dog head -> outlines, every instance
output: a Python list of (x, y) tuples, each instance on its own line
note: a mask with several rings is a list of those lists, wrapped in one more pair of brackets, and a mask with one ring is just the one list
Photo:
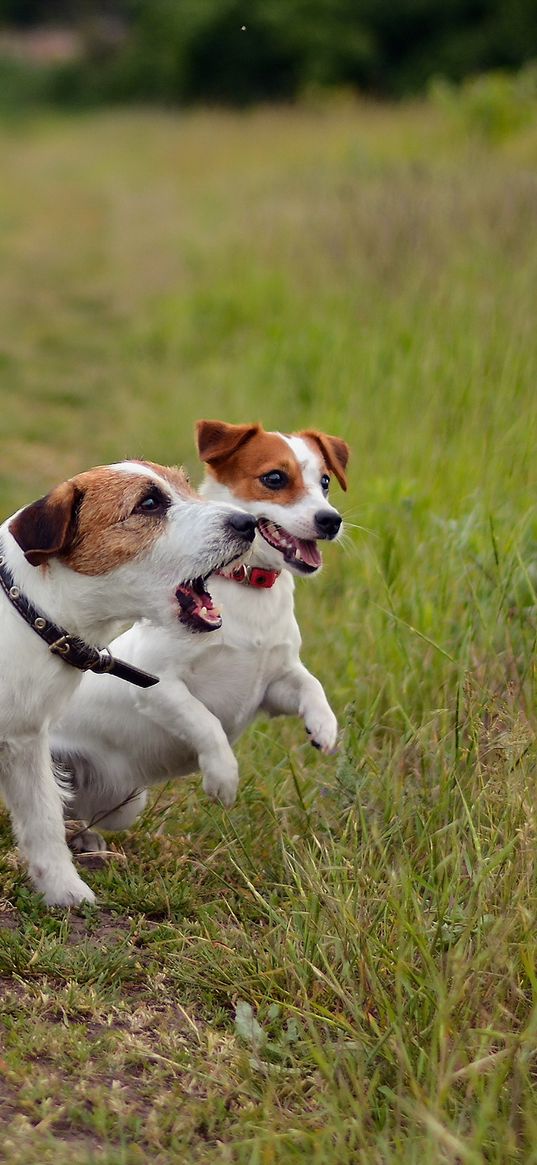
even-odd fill
[(208, 470), (208, 480), (203, 491), (209, 496), (231, 501), (249, 510), (258, 520), (258, 545), (262, 545), (264, 563), (280, 570), (283, 565), (296, 574), (312, 574), (319, 570), (322, 560), (317, 541), (337, 538), (341, 528), (342, 518), (328, 500), (331, 477), (335, 476), (343, 490), (347, 488), (346, 472), (349, 450), (345, 441), (315, 430), (306, 430), (290, 435), (265, 431), (261, 425), (231, 425), (220, 421), (200, 420), (197, 424), (198, 451)]
[(116, 465), (99, 467), (80, 474), (54, 488), (49, 494), (21, 510), (8, 523), (9, 532), (23, 552), (27, 563), (54, 580), (54, 588), (63, 596), (65, 612), (73, 611), (73, 620), (80, 608), (92, 619), (118, 618), (125, 620), (146, 616), (165, 623), (171, 615), (200, 630), (220, 626), (221, 619), (202, 583), (206, 576), (239, 557), (249, 548), (255, 533), (255, 522), (250, 515), (229, 506), (203, 502), (193, 491), (183, 471), (140, 461), (127, 461)]

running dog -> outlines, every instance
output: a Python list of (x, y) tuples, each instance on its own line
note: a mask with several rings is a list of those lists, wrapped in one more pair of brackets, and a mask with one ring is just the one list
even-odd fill
[(180, 652), (177, 625), (217, 627), (221, 619), (203, 585), (206, 576), (243, 556), (255, 536), (255, 519), (227, 504), (207, 504), (194, 494), (182, 472), (144, 462), (128, 461), (87, 471), (57, 486), (46, 496), (20, 510), (0, 526), (0, 642), (2, 658), (0, 681), (0, 789), (9, 810), (16, 838), (34, 884), (50, 906), (94, 902), (94, 894), (76, 872), (66, 843), (61, 793), (52, 771), (48, 741), (48, 725), (59, 715), (87, 669), (111, 674), (91, 674), (98, 688), (102, 681), (113, 692), (137, 683), (153, 690), (159, 678), (118, 659), (106, 648), (92, 646), (106, 643), (125, 623), (146, 616)]
[[(112, 829), (128, 828), (145, 805), (148, 785), (201, 770), (204, 790), (231, 807), (238, 787), (238, 765), (231, 746), (259, 713), (301, 716), (313, 744), (327, 754), (336, 746), (337, 723), (320, 682), (307, 671), (299, 657), (301, 639), (293, 607), (294, 575), (316, 575), (322, 564), (318, 541), (337, 539), (343, 519), (327, 499), (332, 476), (346, 489), (347, 443), (312, 429), (289, 436), (264, 430), (261, 425), (234, 425), (203, 419), (197, 426), (198, 451), (208, 470), (200, 493), (206, 500), (237, 505), (257, 519), (257, 530), (249, 564), (211, 575), (210, 588), (224, 615), (223, 626), (215, 635), (191, 637), (188, 644), (146, 619), (118, 638), (111, 648), (135, 666), (157, 671), (162, 679), (157, 689), (138, 691), (106, 677), (87, 676), (51, 732), (53, 759), (70, 775), (72, 798), (69, 809), (73, 816)], [(99, 835), (91, 834), (87, 848), (95, 848)]]

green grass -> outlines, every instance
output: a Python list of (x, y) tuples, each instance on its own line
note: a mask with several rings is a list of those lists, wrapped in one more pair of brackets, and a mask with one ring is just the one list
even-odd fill
[(196, 780), (163, 789), (135, 830), (116, 838), (117, 861), (88, 875), (102, 905), (79, 915), (45, 911), (25, 883), (4, 816), (0, 857), (4, 890), (0, 936), (3, 1001), (0, 1116), (8, 1165), (122, 1165), (221, 1162), (227, 1165), (506, 1165), (537, 1162), (537, 1044), (535, 642), (537, 627), (537, 327), (537, 131), (530, 125), (493, 148), (470, 138), (443, 111), (423, 106), (396, 109), (344, 106), (316, 110), (182, 115), (114, 113), (75, 119), (36, 119), (0, 129), (1, 507), (5, 514), (76, 469), (129, 454), (187, 464), (196, 473), (192, 428), (197, 416), (263, 420), (268, 427), (317, 427), (345, 436), (352, 447), (349, 496), (337, 496), (349, 523), (345, 546), (328, 548), (323, 576), (296, 588), (306, 663), (321, 676), (343, 726), (338, 758), (322, 758), (309, 748), (298, 722), (259, 723), (239, 744), (242, 778), (238, 805), (228, 814), (205, 799)]

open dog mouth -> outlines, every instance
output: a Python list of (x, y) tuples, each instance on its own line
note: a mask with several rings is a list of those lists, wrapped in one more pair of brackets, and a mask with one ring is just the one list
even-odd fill
[(180, 609), (179, 621), (193, 630), (205, 632), (220, 628), (222, 624), (222, 618), (209, 593), (205, 588), (205, 580), (201, 577), (182, 584), (176, 590), (176, 596)]
[(268, 544), (282, 554), (286, 563), (295, 569), (305, 573), (312, 573), (320, 568), (322, 564), (322, 557), (317, 545), (316, 541), (299, 539), (295, 537), (286, 530), (272, 521), (262, 518), (258, 522), (258, 531)]

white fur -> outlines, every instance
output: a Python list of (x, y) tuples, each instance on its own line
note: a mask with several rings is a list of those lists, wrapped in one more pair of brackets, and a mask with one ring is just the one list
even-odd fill
[[(162, 679), (157, 689), (138, 691), (110, 677), (87, 676), (54, 728), (51, 739), (53, 754), (75, 774), (74, 814), (84, 820), (99, 822), (106, 828), (122, 828), (131, 824), (145, 803), (147, 785), (201, 770), (204, 790), (228, 806), (234, 803), (238, 782), (238, 765), (231, 746), (260, 712), (301, 716), (313, 742), (325, 752), (334, 751), (338, 725), (319, 681), (308, 672), (299, 659), (301, 639), (293, 608), (293, 579), (280, 554), (256, 534), (250, 562), (283, 571), (271, 589), (256, 589), (213, 575), (208, 587), (223, 616), (222, 630), (189, 637), (171, 636), (144, 619), (112, 644), (113, 652), (146, 670), (157, 669)], [(308, 492), (293, 506), (271, 502), (246, 502), (208, 475), (200, 491), (206, 499), (234, 503), (256, 515), (272, 519), (299, 538), (316, 538), (314, 514), (322, 509), (337, 513), (327, 502), (319, 481), (324, 469), (320, 458), (302, 438), (286, 438), (300, 462)], [(114, 809), (135, 789), (137, 796), (115, 813)]]
[[(1, 592), (0, 597), (0, 644), (2, 667), (0, 674), (0, 789), (10, 812), (14, 831), (34, 884), (49, 904), (69, 905), (94, 900), (94, 894), (76, 873), (65, 839), (61, 794), (52, 773), (48, 742), (48, 728), (81, 682), (82, 674), (51, 653)], [(241, 553), (244, 546), (227, 527), (231, 508), (204, 504), (194, 497), (188, 500), (145, 466), (143, 475), (155, 477), (172, 500), (162, 532), (151, 545), (127, 563), (108, 573), (89, 577), (72, 571), (57, 558), (51, 558), (46, 568), (31, 566), (9, 530), (10, 517), (0, 528), (1, 550), (16, 583), (29, 600), (53, 621), (94, 644), (105, 645), (124, 623), (147, 613), (156, 624), (167, 627), (166, 635), (178, 646), (180, 638), (174, 594), (177, 583), (208, 573), (216, 564)], [(123, 468), (138, 472), (136, 464), (127, 463)], [(117, 679), (113, 685), (134, 690)], [(110, 677), (102, 677), (106, 686)]]

